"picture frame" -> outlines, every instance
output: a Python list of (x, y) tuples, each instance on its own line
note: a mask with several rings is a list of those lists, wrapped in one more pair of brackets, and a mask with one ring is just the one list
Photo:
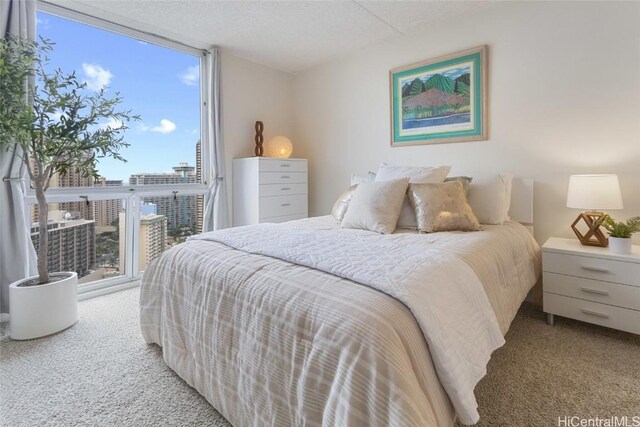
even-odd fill
[(391, 147), (459, 142), (480, 141), (488, 139), (488, 45), (477, 47), (400, 67), (390, 70)]

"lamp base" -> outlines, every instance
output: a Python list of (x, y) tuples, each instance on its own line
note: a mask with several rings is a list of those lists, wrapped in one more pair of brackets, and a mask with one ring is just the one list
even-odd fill
[[(609, 243), (607, 238), (599, 227), (604, 219), (605, 214), (602, 212), (589, 211), (581, 213), (572, 224), (571, 227), (581, 243), (588, 246), (607, 247)], [(583, 235), (577, 227), (577, 226), (580, 221), (584, 221), (588, 227), (588, 231)]]

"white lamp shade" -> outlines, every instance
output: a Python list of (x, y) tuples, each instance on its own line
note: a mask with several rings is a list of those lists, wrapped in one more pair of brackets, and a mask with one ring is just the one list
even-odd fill
[(570, 208), (598, 210), (603, 210), (622, 209), (623, 205), (619, 183), (617, 174), (591, 174), (587, 175), (570, 175), (566, 206)]
[(286, 158), (290, 157), (293, 149), (291, 140), (284, 136), (276, 136), (268, 141), (264, 146), (264, 153), (266, 157)]

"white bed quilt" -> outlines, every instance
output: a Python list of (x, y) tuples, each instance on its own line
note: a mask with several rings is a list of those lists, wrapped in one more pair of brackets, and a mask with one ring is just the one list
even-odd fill
[(299, 226), (295, 223), (262, 224), (201, 234), (190, 239), (214, 241), (245, 252), (273, 257), (326, 272), (379, 290), (403, 302), (415, 316), (428, 344), (438, 376), (461, 421), (467, 425), (478, 421), (477, 403), (473, 391), (477, 383), (486, 373), (486, 365), (492, 352), (505, 342), (480, 280), (469, 266), (455, 255), (441, 251), (427, 240), (409, 234), (399, 235), (395, 238), (370, 232), (334, 229), (322, 230)]

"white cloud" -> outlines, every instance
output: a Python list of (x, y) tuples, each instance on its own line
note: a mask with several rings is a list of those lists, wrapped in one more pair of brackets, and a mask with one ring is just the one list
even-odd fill
[(101, 65), (83, 63), (82, 66), (85, 77), (85, 82), (90, 89), (97, 91), (109, 85), (110, 82), (114, 75), (108, 70), (100, 66)]
[(123, 126), (123, 122), (119, 120), (112, 117), (107, 121), (108, 122), (99, 125), (100, 129), (105, 129), (110, 128), (115, 130), (120, 128)]
[(36, 21), (39, 30), (47, 30), (50, 28), (49, 21), (48, 19), (37, 18)]
[(193, 67), (188, 67), (186, 71), (179, 75), (181, 82), (187, 85), (194, 86), (198, 84), (199, 80), (199, 66), (191, 66)]
[(61, 122), (61, 119), (64, 115), (62, 111), (60, 110), (56, 110), (55, 112), (51, 113), (48, 114), (49, 119), (54, 122)]
[(176, 124), (167, 119), (161, 119), (158, 126), (151, 127), (142, 123), (139, 128), (143, 131), (149, 131), (161, 133), (165, 134), (173, 132), (176, 128)]

